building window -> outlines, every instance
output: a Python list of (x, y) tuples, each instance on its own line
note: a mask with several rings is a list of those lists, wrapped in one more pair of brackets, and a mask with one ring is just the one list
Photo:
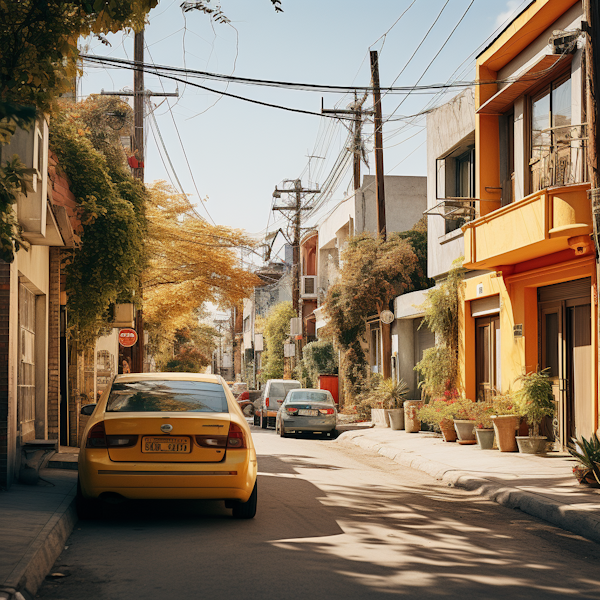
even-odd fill
[(584, 182), (586, 177), (585, 136), (584, 125), (573, 123), (572, 114), (571, 80), (570, 75), (552, 83), (531, 100), (530, 140), (531, 144), (530, 167), (530, 186), (532, 193), (551, 186)]
[(465, 202), (460, 199), (474, 199), (475, 191), (475, 149), (473, 143), (467, 146), (457, 149), (448, 155), (437, 160), (436, 188), (438, 200), (444, 200), (443, 209), (441, 213), (445, 220), (445, 233), (449, 233), (459, 228), (474, 217), (474, 207), (473, 202)]

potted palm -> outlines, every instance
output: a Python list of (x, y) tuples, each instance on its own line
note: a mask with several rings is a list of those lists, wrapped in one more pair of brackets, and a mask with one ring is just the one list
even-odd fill
[(399, 430), (404, 429), (404, 399), (409, 390), (408, 386), (403, 379), (397, 380), (392, 378), (388, 378), (381, 381), (375, 391), (375, 396), (385, 411), (392, 430)]
[(534, 371), (521, 376), (517, 379), (521, 384), (521, 388), (516, 392), (515, 397), (517, 408), (520, 414), (525, 417), (529, 426), (529, 436), (516, 436), (516, 440), (521, 453), (535, 454), (545, 452), (547, 437), (538, 435), (540, 422), (546, 416), (553, 417), (555, 410), (555, 403), (550, 380), (547, 371)]
[(454, 442), (457, 438), (452, 415), (452, 405), (456, 401), (452, 400), (437, 399), (422, 406), (417, 412), (417, 416), (419, 420), (439, 428), (445, 442)]
[(582, 437), (578, 440), (573, 437), (574, 448), (568, 448), (569, 453), (579, 461), (579, 465), (573, 467), (573, 473), (580, 484), (587, 484), (596, 487), (600, 486), (600, 440), (594, 432), (588, 441)]
[(498, 448), (502, 452), (513, 452), (517, 450), (516, 435), (516, 431), (519, 427), (520, 417), (518, 416), (513, 395), (510, 393), (495, 395), (492, 401), (493, 407), (493, 413), (491, 417), (495, 434), (495, 438)]
[(494, 439), (495, 435), (493, 426), (492, 417), (494, 410), (494, 406), (491, 400), (475, 402), (472, 411), (472, 415), (475, 421), (475, 432), (479, 446), (483, 450), (489, 450), (493, 449)]

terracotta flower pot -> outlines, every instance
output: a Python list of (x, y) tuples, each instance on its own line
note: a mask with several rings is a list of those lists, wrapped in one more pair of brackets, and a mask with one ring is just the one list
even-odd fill
[(481, 450), (493, 450), (494, 440), (495, 434), (494, 429), (489, 429), (477, 428), (475, 429), (477, 440)]
[(453, 421), (444, 421), (440, 423), (440, 428), (443, 438), (445, 442), (455, 442), (457, 438), (456, 430), (455, 430)]
[(458, 443), (465, 445), (471, 445), (476, 443), (475, 432), (474, 433), (475, 420), (458, 420), (454, 419), (454, 425), (455, 429), (458, 436)]
[(422, 407), (422, 401), (411, 400), (411, 401), (404, 401), (405, 421), (405, 429), (407, 433), (413, 433), (421, 431), (421, 423), (416, 414), (417, 410)]
[(499, 416), (492, 416), (491, 418), (493, 422), (497, 446), (501, 452), (512, 452), (517, 451), (516, 435), (516, 431), (519, 425), (519, 417), (512, 415), (503, 415)]

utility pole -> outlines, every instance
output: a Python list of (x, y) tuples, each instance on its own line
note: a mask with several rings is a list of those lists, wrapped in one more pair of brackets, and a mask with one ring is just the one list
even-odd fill
[[(375, 135), (375, 145), (374, 149), (376, 166), (376, 198), (378, 233), (382, 240), (386, 241), (386, 225), (383, 150), (382, 121), (382, 116), (380, 86), (378, 56), (378, 51), (370, 51), (371, 74), (375, 115), (374, 121)], [(382, 376), (387, 379), (391, 377), (391, 325), (380, 320), (382, 351)], [(385, 305), (381, 310), (388, 309)]]
[[(157, 94), (146, 92), (144, 86), (144, 29), (135, 33), (134, 42), (134, 60), (136, 67), (134, 71), (134, 92), (101, 92), (102, 95), (133, 96), (134, 100), (134, 122), (133, 149), (137, 164), (132, 168), (133, 176), (144, 183), (144, 159), (145, 155), (144, 140), (144, 106), (146, 96), (178, 96), (178, 92)], [(131, 371), (141, 373), (144, 369), (144, 330), (143, 311), (141, 307), (137, 311), (135, 322), (135, 329), (138, 335), (138, 341), (131, 349)]]
[(303, 317), (300, 313), (300, 247), (301, 225), (301, 214), (303, 210), (309, 210), (311, 207), (302, 206), (302, 198), (304, 194), (311, 193), (319, 193), (320, 189), (311, 189), (303, 188), (301, 181), (298, 179), (293, 181), (294, 187), (290, 189), (279, 189), (276, 187), (273, 193), (273, 198), (281, 198), (281, 194), (295, 194), (295, 201), (293, 205), (274, 206), (272, 210), (281, 211), (293, 211), (293, 216), (287, 218), (293, 221), (294, 234), (293, 239), (293, 267), (292, 271), (293, 283), (293, 291), (292, 295), (293, 303), (293, 309), (299, 317)]
[(383, 148), (382, 125), (382, 117), (380, 87), (379, 74), (378, 51), (370, 51), (370, 57), (371, 73), (375, 116), (374, 120), (375, 138), (375, 147), (374, 147), (376, 167), (376, 197), (377, 213), (378, 233), (385, 242), (386, 238), (385, 190), (384, 183)]
[(354, 116), (354, 133), (352, 149), (354, 161), (353, 164), (353, 187), (355, 191), (360, 188), (361, 163), (362, 157), (362, 131), (363, 115), (373, 114), (373, 111), (363, 111), (362, 107), (367, 98), (367, 93), (359, 101), (355, 92), (355, 98), (354, 103), (350, 104), (348, 109), (324, 109), (322, 105), (321, 114), (346, 115), (350, 115)]

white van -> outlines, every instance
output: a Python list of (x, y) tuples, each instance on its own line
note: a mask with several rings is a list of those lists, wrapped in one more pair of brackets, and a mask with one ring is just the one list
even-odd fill
[(266, 382), (263, 393), (260, 399), (260, 405), (255, 412), (254, 417), (254, 425), (260, 425), (264, 430), (269, 426), (275, 427), (277, 413), (288, 392), (293, 389), (298, 389), (302, 387), (301, 383), (297, 380), (271, 379)]

